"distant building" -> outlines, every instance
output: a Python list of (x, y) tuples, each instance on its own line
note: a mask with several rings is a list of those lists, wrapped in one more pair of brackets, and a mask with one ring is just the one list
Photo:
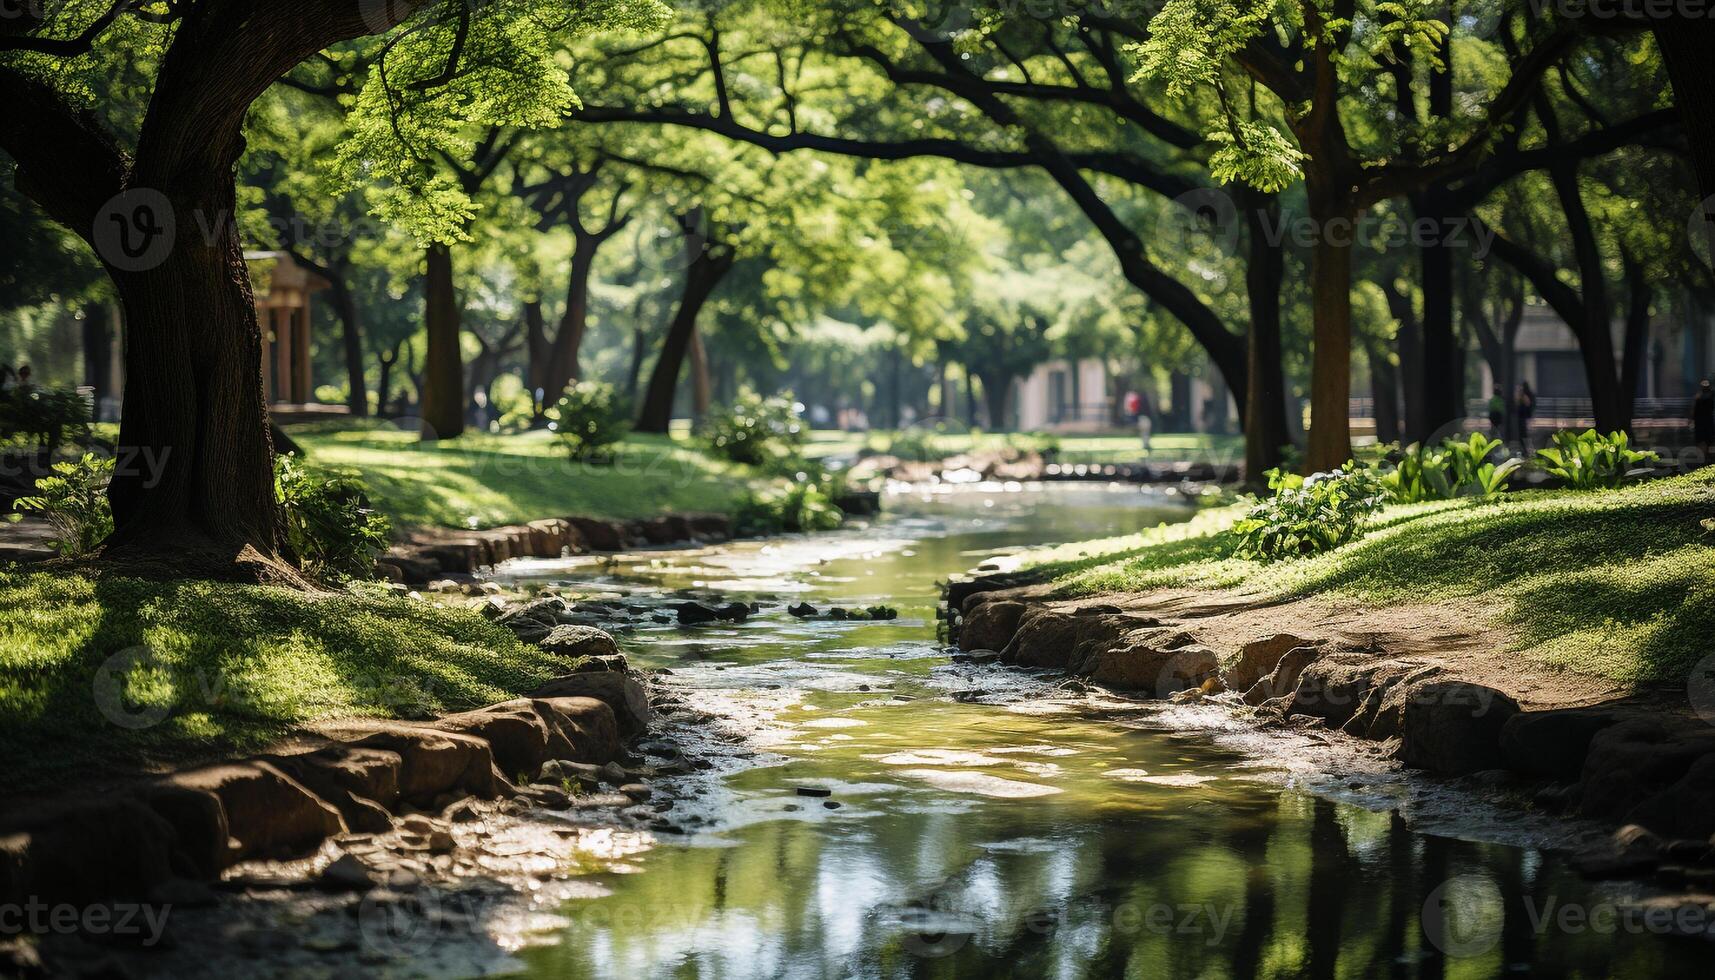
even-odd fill
[(244, 254), (251, 267), (257, 319), (262, 335), (261, 364), (266, 397), (270, 405), (303, 405), (312, 402), (314, 387), (311, 364), (311, 303), (313, 295), (331, 287), (324, 278), (296, 262), (289, 253), (277, 251), (251, 251)]
[[(1128, 383), (1099, 358), (1061, 359), (1039, 364), (1029, 375), (1014, 382), (1008, 425), (1014, 430), (1068, 433), (1129, 430), (1133, 421), (1123, 416), (1123, 401)], [(1166, 391), (1145, 391), (1157, 431), (1230, 432), (1239, 415), (1226, 387), (1211, 370), (1203, 375), (1174, 373)]]

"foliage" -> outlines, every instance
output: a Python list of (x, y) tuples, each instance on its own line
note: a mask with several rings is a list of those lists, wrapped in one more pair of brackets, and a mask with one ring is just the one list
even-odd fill
[(351, 471), (312, 472), (290, 454), (276, 458), (275, 475), (276, 492), (281, 508), (287, 546), (306, 572), (331, 581), (372, 577), (375, 559), (386, 549), (391, 522), (368, 506), (366, 485)]
[(605, 382), (585, 380), (570, 386), (555, 408), (556, 432), (575, 460), (585, 461), (597, 458), (609, 447), (621, 441), (631, 430), (631, 406), (614, 385)]
[(800, 416), (803, 406), (795, 402), (789, 394), (767, 397), (746, 390), (730, 406), (710, 411), (700, 427), (699, 436), (713, 453), (731, 461), (751, 465), (766, 465), (798, 455), (809, 433)]
[(1273, 495), (1258, 502), (1243, 519), (1235, 523), (1231, 531), (1237, 541), (1234, 553), (1237, 557), (1266, 561), (1315, 555), (1337, 548), (1358, 537), (1366, 521), (1381, 509), (1384, 497), (1379, 479), (1370, 470), (1352, 467), (1305, 477), (1270, 470), (1269, 478)]
[(784, 532), (802, 532), (831, 530), (841, 525), (843, 516), (826, 488), (812, 480), (786, 482), (751, 492), (740, 506), (735, 522), (736, 531), (742, 535), (763, 535)]
[(1656, 453), (1630, 449), (1628, 434), (1618, 431), (1603, 436), (1592, 429), (1582, 433), (1558, 432), (1553, 435), (1554, 446), (1538, 450), (1537, 455), (1545, 471), (1575, 490), (1616, 489), (1637, 475), (1634, 468), (1660, 459)]
[(1380, 474), (1380, 483), (1394, 502), (1412, 503), (1466, 496), (1489, 496), (1503, 491), (1523, 463), (1515, 458), (1495, 463), (1490, 458), (1503, 448), (1503, 442), (1480, 433), (1473, 433), (1466, 439), (1446, 438), (1439, 448), (1427, 448), (1417, 444), (1407, 447), (1392, 468)]
[(10, 439), (19, 436), (38, 438), (41, 446), (51, 451), (57, 449), (63, 442), (87, 437), (90, 420), (88, 404), (75, 390), (30, 385), (15, 389), (6, 395), (0, 395), (0, 439)]
[(86, 453), (78, 461), (57, 463), (52, 467), (54, 475), (38, 479), (35, 484), (36, 494), (15, 501), (15, 509), (20, 512), (34, 512), (42, 514), (56, 532), (55, 547), (64, 556), (80, 556), (89, 552), (112, 532), (114, 524), (111, 509), (105, 491), (115, 469), (115, 460)]

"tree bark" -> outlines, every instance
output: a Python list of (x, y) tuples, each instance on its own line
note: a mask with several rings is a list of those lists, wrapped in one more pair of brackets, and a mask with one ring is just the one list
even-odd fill
[(702, 221), (700, 213), (694, 211), (680, 219), (685, 234), (687, 251), (690, 255), (680, 302), (670, 325), (648, 384), (636, 427), (639, 432), (665, 434), (669, 431), (680, 372), (690, 346), (699, 313), (721, 280), (732, 267), (734, 257), (730, 249), (721, 246), (705, 247), (700, 234)]
[(1284, 275), (1284, 254), (1279, 245), (1269, 241), (1262, 224), (1269, 220), (1278, 220), (1278, 206), (1274, 198), (1252, 194), (1246, 206), (1249, 236), (1246, 274), (1250, 321), (1246, 347), (1247, 383), (1241, 405), (1245, 435), (1245, 481), (1261, 487), (1263, 473), (1282, 465), (1284, 449), (1292, 443), (1285, 410), (1285, 386), (1282, 358), (1280, 291)]
[(1011, 378), (997, 373), (983, 373), (981, 377), (990, 431), (1001, 432), (1009, 430), (1008, 411), (1010, 396)]
[(571, 259), (565, 308), (549, 352), (543, 379), (544, 401), (548, 406), (557, 403), (569, 385), (580, 377), (579, 360), (581, 345), (587, 328), (589, 280), (599, 242), (594, 236), (578, 234)]
[(532, 406), (532, 428), (540, 428), (546, 424), (547, 392), (547, 374), (549, 347), (545, 333), (545, 322), (541, 302), (538, 298), (524, 301), (522, 305), (522, 315), (525, 327), (525, 342), (526, 358), (525, 383)]
[(690, 338), (688, 352), (691, 368), (692, 394), (692, 411), (694, 420), (700, 422), (708, 413), (711, 403), (711, 385), (709, 364), (700, 329), (693, 328)]
[(1327, 203), (1316, 205), (1317, 193), (1312, 192), (1312, 215), (1320, 231), (1312, 251), (1311, 278), (1314, 331), (1311, 422), (1306, 463), (1309, 472), (1324, 472), (1343, 466), (1351, 457), (1349, 412), (1351, 348), (1351, 312), (1350, 297), (1352, 250), (1350, 238), (1355, 217), (1351, 209)]
[(422, 438), (426, 441), (460, 436), (464, 429), (462, 352), (460, 346), (460, 312), (453, 280), (453, 260), (449, 246), (437, 243), (429, 246), (426, 257), (425, 316), (426, 350), (420, 412), (423, 421)]
[(346, 265), (342, 262), (329, 269), (330, 297), (334, 311), (340, 321), (342, 330), (342, 345), (348, 378), (347, 408), (352, 416), (361, 417), (369, 415), (360, 312), (346, 276)]
[(1366, 343), (1366, 354), (1371, 380), (1371, 388), (1377, 439), (1379, 443), (1386, 444), (1399, 442), (1401, 422), (1398, 402), (1398, 370), (1388, 357), (1384, 346), (1378, 342)]

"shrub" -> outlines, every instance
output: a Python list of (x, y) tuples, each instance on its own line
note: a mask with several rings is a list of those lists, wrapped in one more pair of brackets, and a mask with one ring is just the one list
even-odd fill
[(803, 407), (787, 395), (764, 397), (748, 391), (741, 394), (732, 405), (711, 411), (699, 428), (700, 437), (712, 452), (734, 462), (752, 465), (767, 465), (796, 456), (808, 436), (800, 416)]
[(1657, 453), (1630, 449), (1628, 435), (1621, 431), (1603, 436), (1592, 429), (1582, 433), (1558, 432), (1553, 436), (1554, 446), (1538, 450), (1538, 459), (1546, 473), (1561, 480), (1571, 489), (1584, 490), (1616, 488), (1640, 474), (1634, 467), (1659, 460)]
[(1350, 468), (1304, 477), (1275, 470), (1268, 473), (1273, 495), (1258, 502), (1231, 530), (1237, 541), (1234, 552), (1237, 557), (1267, 561), (1321, 554), (1358, 538), (1367, 519), (1382, 508), (1385, 493), (1377, 476), (1371, 470)]
[(1446, 438), (1438, 448), (1427, 448), (1414, 444), (1406, 448), (1392, 468), (1380, 474), (1380, 482), (1390, 498), (1396, 502), (1409, 503), (1466, 496), (1487, 496), (1504, 491), (1522, 462), (1515, 458), (1496, 462), (1491, 459), (1504, 447), (1502, 442), (1480, 433), (1473, 433), (1466, 439)]
[(54, 475), (38, 479), (35, 484), (36, 495), (18, 499), (14, 506), (17, 511), (42, 513), (57, 534), (53, 543), (61, 555), (80, 556), (89, 552), (112, 532), (114, 524), (111, 510), (105, 491), (115, 469), (114, 460), (85, 453), (78, 461), (55, 463), (52, 469)]
[(31, 386), (18, 388), (0, 398), (0, 439), (9, 440), (19, 436), (36, 439), (41, 447), (53, 452), (65, 441), (87, 439), (90, 422), (88, 403), (74, 390)]
[(828, 491), (816, 483), (806, 481), (785, 483), (751, 492), (740, 505), (735, 522), (738, 533), (742, 535), (761, 535), (785, 532), (803, 532), (836, 529), (843, 521), (843, 516)]
[(275, 469), (276, 494), (281, 506), (287, 547), (308, 574), (333, 581), (370, 577), (377, 557), (387, 548), (390, 521), (368, 507), (365, 484), (352, 473), (340, 471), (319, 475), (308, 470), (293, 455), (278, 456)]
[(631, 406), (613, 384), (595, 381), (580, 381), (568, 389), (555, 408), (557, 434), (575, 460), (590, 460), (599, 458), (604, 449), (622, 440), (631, 430)]

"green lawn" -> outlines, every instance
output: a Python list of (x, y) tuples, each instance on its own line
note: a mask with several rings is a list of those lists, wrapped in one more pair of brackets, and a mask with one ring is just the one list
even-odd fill
[(353, 716), (421, 717), (488, 704), (516, 695), (565, 670), (566, 665), (474, 614), (367, 589), (355, 594), (309, 595), (285, 589), (192, 581), (171, 583), (0, 570), (0, 752), (7, 761), (6, 783), (21, 789), (39, 786), (86, 767), (110, 772), (256, 750), (303, 723)]
[(633, 435), (620, 444), (612, 462), (601, 465), (573, 462), (551, 433), (540, 431), (509, 435), (468, 434), (457, 439), (425, 444), (409, 433), (369, 426), (312, 424), (288, 429), (316, 465), (356, 469), (370, 486), (373, 504), (399, 524), (488, 527), (566, 515), (614, 518), (646, 517), (672, 511), (732, 512), (754, 477), (748, 469), (716, 460), (681, 439)]
[(1241, 506), (1205, 511), (1189, 524), (1159, 528), (1139, 535), (1070, 545), (1025, 555), (1024, 565), (1040, 568), (1068, 595), (1173, 587), (1234, 588), (1274, 599), (1336, 594), (1378, 604), (1459, 601), (1513, 629), (1520, 654), (1535, 661), (1628, 682), (1682, 681), (1693, 664), (1715, 650), (1715, 536), (1701, 522), (1715, 517), (1715, 467), (1691, 474), (1608, 492), (1524, 491), (1485, 501), (1472, 499), (1390, 507), (1374, 520), (1362, 539), (1316, 558), (1265, 564), (1232, 558), (1225, 530), (1245, 509)]

